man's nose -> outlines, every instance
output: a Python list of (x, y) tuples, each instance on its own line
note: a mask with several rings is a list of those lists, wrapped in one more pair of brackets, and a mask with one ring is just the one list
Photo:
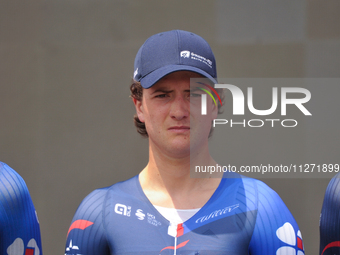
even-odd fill
[(177, 96), (173, 101), (171, 106), (170, 115), (173, 118), (180, 120), (189, 116), (190, 112), (190, 104), (189, 100), (188, 100), (182, 96)]

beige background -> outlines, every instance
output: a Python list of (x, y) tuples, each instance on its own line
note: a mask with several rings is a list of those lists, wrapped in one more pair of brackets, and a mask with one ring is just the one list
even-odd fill
[[(139, 137), (132, 124), (133, 106), (129, 99), (129, 83), (132, 76), (134, 56), (142, 43), (153, 33), (174, 29), (182, 29), (194, 32), (205, 38), (212, 45), (218, 64), (219, 77), (295, 78), (312, 77), (340, 77), (340, 1), (336, 0), (258, 0), (173, 1), (157, 0), (102, 0), (14, 1), (0, 0), (0, 160), (8, 164), (23, 176), (29, 188), (40, 219), (44, 254), (63, 254), (67, 231), (74, 213), (81, 200), (93, 189), (109, 185), (137, 174), (147, 162), (147, 141)], [(303, 234), (306, 254), (317, 254), (319, 244), (318, 223), (324, 192), (329, 179), (266, 179), (265, 181), (279, 193), (296, 218)], [(320, 157), (328, 155), (327, 143), (320, 152)], [(337, 156), (340, 152), (331, 150)]]

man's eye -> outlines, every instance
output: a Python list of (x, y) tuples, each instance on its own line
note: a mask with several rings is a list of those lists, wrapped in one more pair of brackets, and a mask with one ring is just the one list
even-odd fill
[(166, 94), (160, 94), (158, 95), (154, 96), (157, 98), (164, 98), (168, 95)]

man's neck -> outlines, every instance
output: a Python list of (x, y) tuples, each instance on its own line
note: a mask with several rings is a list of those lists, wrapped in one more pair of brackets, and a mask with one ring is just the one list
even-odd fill
[(217, 187), (220, 181), (220, 178), (211, 178), (211, 176), (207, 176), (207, 178), (190, 178), (190, 164), (195, 165), (216, 165), (216, 163), (210, 155), (208, 150), (202, 150), (186, 157), (172, 157), (165, 155), (154, 150), (149, 150), (149, 164), (144, 168), (139, 177), (142, 188), (146, 195), (153, 204), (165, 207), (173, 207), (179, 209), (189, 209), (202, 207), (211, 196)]

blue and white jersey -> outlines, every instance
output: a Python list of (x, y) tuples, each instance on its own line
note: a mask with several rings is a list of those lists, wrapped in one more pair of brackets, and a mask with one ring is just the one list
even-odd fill
[(42, 255), (42, 248), (41, 243), (40, 228), (36, 212), (33, 203), (26, 185), (23, 179), (12, 169), (7, 165), (1, 162), (0, 163), (0, 254), (9, 255)]
[(340, 172), (337, 175), (333, 177), (329, 183), (325, 193), (322, 209), (320, 217), (320, 254), (325, 255), (329, 255), (340, 254)]
[(290, 212), (278, 195), (264, 183), (250, 178), (223, 178), (215, 192), (209, 200), (196, 214), (186, 221), (174, 227), (158, 211), (150, 202), (143, 192), (137, 176), (107, 188), (95, 190), (83, 200), (74, 217), (67, 235), (66, 249), (65, 254), (102, 255), (116, 254), (123, 255), (141, 254), (156, 255), (182, 254), (203, 255), (228, 254), (237, 255), (292, 254), (300, 255), (304, 254), (301, 234), (298, 225)]

